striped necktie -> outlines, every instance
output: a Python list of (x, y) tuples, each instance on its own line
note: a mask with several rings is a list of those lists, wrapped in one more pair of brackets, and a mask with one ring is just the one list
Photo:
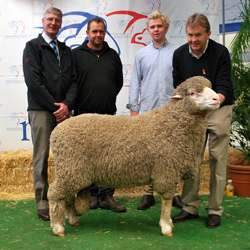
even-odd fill
[(59, 67), (60, 67), (60, 63), (59, 54), (56, 46), (56, 42), (53, 40), (50, 42), (54, 51), (56, 55)]

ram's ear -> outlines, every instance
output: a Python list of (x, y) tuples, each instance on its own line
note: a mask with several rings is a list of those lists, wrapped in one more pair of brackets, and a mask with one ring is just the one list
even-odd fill
[(183, 96), (179, 94), (173, 96), (171, 96), (170, 99), (183, 99)]

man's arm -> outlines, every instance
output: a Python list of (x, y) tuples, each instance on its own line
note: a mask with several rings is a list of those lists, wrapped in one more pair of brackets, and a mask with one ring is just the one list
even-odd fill
[(116, 94), (117, 96), (123, 86), (123, 73), (121, 60), (118, 54), (117, 54), (116, 73), (116, 77), (115, 81), (116, 87)]
[(179, 66), (178, 60), (178, 56), (176, 52), (176, 50), (173, 55), (173, 62), (172, 60), (173, 68), (173, 82), (174, 88), (175, 88), (183, 82), (181, 76)]
[(218, 95), (219, 95), (221, 103), (222, 104), (229, 95), (230, 97), (231, 92), (233, 89), (231, 78), (231, 61), (229, 53), (226, 47), (220, 59), (220, 62), (217, 68), (217, 73), (216, 77), (215, 90)]
[(78, 91), (79, 85), (76, 72), (75, 65), (72, 53), (72, 52), (68, 47), (68, 55), (67, 60), (71, 60), (71, 70), (70, 68), (71, 76), (71, 82), (66, 94), (65, 97), (64, 101), (61, 103), (54, 103), (54, 105), (59, 106), (59, 109), (53, 114), (57, 117), (58, 121), (60, 120), (64, 120), (66, 119), (69, 112), (69, 111), (73, 110), (75, 101)]
[(41, 106), (46, 110), (51, 112), (55, 112), (58, 109), (54, 104), (56, 101), (52, 95), (51, 95), (46, 86), (42, 80), (41, 63), (41, 59), (39, 55), (39, 46), (33, 43), (29, 42), (28, 42), (24, 50), (23, 57), (23, 69), (24, 73), (25, 81), (30, 93), (37, 103)]
[[(75, 62), (73, 58), (73, 52), (68, 48), (67, 48), (68, 50), (67, 59), (64, 60), (69, 60), (72, 62), (70, 63), (71, 67), (70, 71), (71, 73), (71, 82), (64, 99), (62, 103), (66, 105), (68, 107), (68, 111), (69, 111), (73, 110), (75, 102), (76, 97), (78, 92), (79, 85), (76, 73)], [(61, 105), (60, 107), (62, 107)]]
[(139, 93), (142, 76), (141, 77), (140, 62), (138, 54), (137, 54), (134, 61), (134, 64), (132, 72), (131, 80), (129, 90), (129, 103), (127, 104), (127, 108), (130, 109), (131, 115), (131, 116), (138, 115), (139, 113), (139, 105), (138, 107)]

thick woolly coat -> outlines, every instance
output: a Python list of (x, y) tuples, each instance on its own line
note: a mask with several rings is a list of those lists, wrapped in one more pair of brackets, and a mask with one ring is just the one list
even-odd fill
[(51, 199), (62, 199), (71, 196), (81, 189), (87, 187), (93, 183), (107, 187), (120, 187), (127, 188), (152, 183), (155, 190), (165, 198), (171, 198), (174, 194), (176, 186), (180, 179), (193, 178), (196, 173), (198, 165), (197, 160), (205, 140), (206, 118), (197, 118), (196, 113), (198, 109), (196, 104), (189, 96), (190, 87), (195, 89), (199, 92), (206, 86), (211, 88), (211, 83), (203, 77), (192, 77), (179, 86), (173, 95), (182, 94), (183, 100), (170, 99), (168, 103), (160, 109), (152, 110), (141, 115), (132, 117), (91, 114), (84, 114), (69, 119), (58, 125), (52, 133), (51, 138), (51, 145), (56, 167), (56, 179), (49, 192)]

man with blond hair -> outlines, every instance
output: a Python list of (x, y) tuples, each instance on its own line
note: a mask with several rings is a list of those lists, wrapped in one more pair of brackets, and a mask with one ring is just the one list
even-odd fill
[[(168, 42), (165, 36), (169, 29), (170, 21), (168, 17), (159, 11), (155, 11), (149, 15), (146, 22), (146, 26), (149, 33), (152, 38), (152, 42), (147, 46), (139, 50), (136, 55), (134, 63), (129, 91), (129, 102), (126, 107), (130, 110), (132, 116), (142, 114), (150, 110), (160, 108), (166, 104), (174, 91), (172, 75), (172, 59), (173, 53), (178, 46)], [(154, 191), (152, 185), (144, 186), (143, 191), (143, 196), (142, 200), (137, 207), (138, 210), (144, 210), (155, 204), (155, 199), (153, 195)], [(182, 206), (179, 195), (174, 198), (174, 204), (181, 208)]]

